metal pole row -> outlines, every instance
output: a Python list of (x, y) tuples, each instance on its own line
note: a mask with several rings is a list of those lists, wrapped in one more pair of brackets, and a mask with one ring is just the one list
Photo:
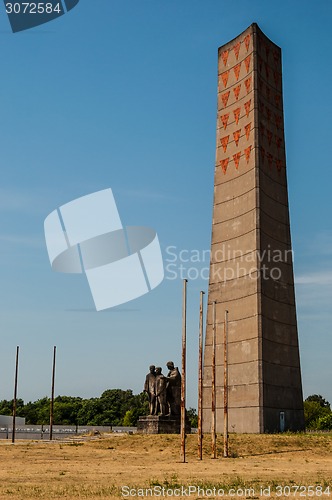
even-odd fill
[[(15, 368), (14, 387), (13, 407), (12, 412), (12, 443), (15, 444), (16, 432), (16, 424), (17, 402), (18, 381), (19, 361), (19, 352), (20, 348), (17, 345), (16, 352)], [(52, 383), (51, 395), (50, 416), (50, 440), (52, 440), (53, 434), (54, 405), (55, 374), (56, 350), (56, 346), (54, 346), (53, 355)]]
[[(212, 301), (212, 333), (211, 366), (211, 455), (213, 459), (217, 458), (216, 408), (216, 356), (217, 334), (217, 301)], [(183, 286), (182, 325), (182, 373), (181, 396), (181, 462), (185, 463), (186, 459), (186, 450), (185, 446), (186, 434), (186, 414), (185, 410), (186, 392), (186, 325), (187, 303), (187, 280), (183, 279)], [(198, 459), (202, 461), (203, 455), (203, 323), (204, 309), (203, 305), (204, 297), (204, 292), (200, 291), (199, 324), (198, 361)], [(223, 385), (224, 399), (224, 421), (223, 438), (224, 444), (223, 451), (223, 455), (226, 459), (229, 455), (228, 416), (228, 312), (226, 309), (224, 317), (223, 351), (224, 359), (224, 381)]]

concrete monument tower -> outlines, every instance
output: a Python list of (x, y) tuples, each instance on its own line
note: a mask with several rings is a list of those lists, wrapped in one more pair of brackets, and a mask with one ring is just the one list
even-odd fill
[(203, 380), (203, 410), (204, 432), (211, 429), (211, 413), (212, 303), (216, 302), (216, 431), (223, 433), (223, 380), (223, 337), (225, 310), (228, 310), (228, 389), (229, 431), (257, 433), (304, 429), (302, 388), (298, 340), (288, 202), (283, 116), (281, 50), (262, 33), (257, 24), (253, 24), (243, 33), (219, 49), (218, 58), (218, 94), (217, 145), (214, 188), (214, 198), (208, 307)]

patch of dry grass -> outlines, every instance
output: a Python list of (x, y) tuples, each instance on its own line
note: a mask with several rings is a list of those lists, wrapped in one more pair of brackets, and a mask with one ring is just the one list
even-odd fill
[[(180, 463), (180, 437), (172, 435), (118, 435), (114, 434), (81, 442), (66, 443), (58, 442), (49, 443), (20, 441), (13, 445), (2, 441), (0, 448), (0, 500), (75, 499), (100, 499), (121, 498), (121, 487), (140, 488), (171, 488), (194, 485), (204, 488), (222, 488), (226, 491), (232, 488), (254, 488), (256, 494), (261, 486), (270, 486), (274, 492), (277, 485), (315, 485), (330, 486), (332, 495), (332, 434), (235, 435), (230, 435), (230, 454), (232, 458), (212, 460), (210, 456), (210, 436), (204, 437), (204, 459), (200, 462), (197, 457), (197, 435), (187, 436), (186, 454), (187, 464)], [(217, 441), (218, 455), (222, 457), (222, 435)]]

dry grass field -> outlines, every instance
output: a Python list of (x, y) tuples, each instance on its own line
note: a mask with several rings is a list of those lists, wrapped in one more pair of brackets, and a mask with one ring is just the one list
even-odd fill
[[(229, 498), (264, 498), (268, 497), (291, 498), (309, 497), (332, 498), (332, 434), (230, 435), (230, 458), (210, 459), (210, 436), (204, 436), (204, 461), (199, 461), (197, 457), (197, 435), (187, 437), (187, 463), (180, 463), (180, 436), (168, 435), (151, 436), (111, 434), (75, 442), (56, 442), (19, 441), (14, 445), (4, 441), (0, 442), (0, 500), (71, 499), (97, 499), (151, 497), (153, 493), (155, 498), (188, 498), (189, 493), (191, 499), (223, 496)], [(219, 458), (221, 457), (222, 437), (218, 437)]]

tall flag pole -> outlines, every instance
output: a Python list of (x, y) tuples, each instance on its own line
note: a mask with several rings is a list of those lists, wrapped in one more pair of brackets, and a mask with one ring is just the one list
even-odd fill
[(200, 301), (199, 324), (199, 351), (198, 374), (198, 456), (199, 460), (202, 460), (203, 430), (202, 412), (203, 406), (202, 396), (203, 392), (203, 307), (204, 291), (200, 291)]
[(15, 443), (16, 423), (16, 418), (17, 400), (17, 396), (18, 376), (19, 356), (19, 346), (17, 346), (16, 351), (16, 360), (15, 373), (14, 390), (13, 409), (12, 430), (12, 443)]
[(52, 379), (51, 399), (50, 406), (50, 435), (49, 437), (51, 441), (53, 438), (53, 431), (54, 411), (54, 399), (55, 381), (55, 377), (56, 357), (56, 346), (54, 346), (53, 353), (53, 358)]
[(228, 337), (228, 312), (226, 309), (225, 313), (224, 326), (224, 457), (227, 458), (228, 456), (228, 353), (227, 349)]
[(212, 451), (212, 458), (217, 458), (216, 445), (216, 302), (213, 302), (213, 321), (212, 344), (212, 361), (211, 365), (212, 369), (211, 388), (211, 429)]
[(187, 281), (185, 278), (183, 281), (183, 298), (182, 321), (182, 367), (181, 390), (181, 460), (184, 464), (186, 460), (185, 452), (186, 428), (185, 430), (186, 422), (186, 324), (187, 292)]

